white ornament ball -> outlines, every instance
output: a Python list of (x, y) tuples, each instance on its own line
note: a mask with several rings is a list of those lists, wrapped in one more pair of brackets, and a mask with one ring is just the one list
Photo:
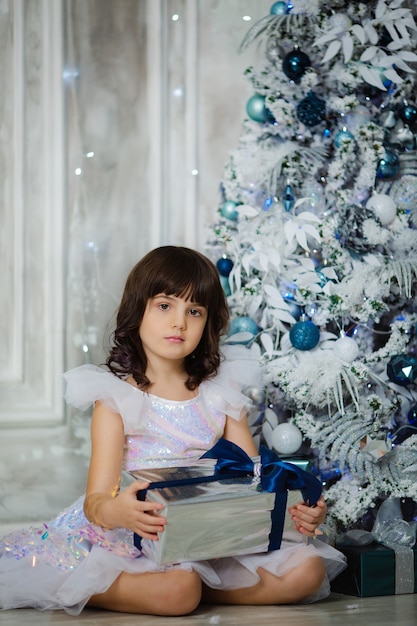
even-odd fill
[(369, 199), (366, 204), (366, 208), (372, 210), (377, 218), (378, 218), (382, 225), (387, 225), (391, 223), (395, 218), (397, 213), (397, 208), (395, 203), (393, 199), (389, 196), (385, 194), (373, 194)]
[(339, 33), (346, 31), (352, 26), (352, 22), (350, 18), (346, 15), (341, 13), (335, 13), (329, 17), (328, 23), (331, 29), (337, 29)]
[(358, 357), (359, 353), (359, 348), (357, 342), (353, 339), (347, 336), (343, 336), (336, 340), (334, 344), (333, 349), (334, 353), (341, 359), (347, 362), (352, 362)]
[(301, 431), (294, 425), (289, 423), (281, 423), (272, 431), (272, 443), (273, 447), (278, 453), (285, 454), (293, 454), (300, 448), (303, 439)]

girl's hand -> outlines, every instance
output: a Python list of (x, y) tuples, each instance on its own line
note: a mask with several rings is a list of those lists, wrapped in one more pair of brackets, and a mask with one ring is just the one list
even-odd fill
[(110, 521), (112, 527), (124, 527), (138, 534), (144, 539), (158, 540), (158, 532), (165, 530), (166, 518), (158, 514), (164, 504), (138, 500), (136, 496), (137, 492), (148, 487), (149, 483), (137, 480), (127, 487), (115, 497), (106, 501), (103, 505), (103, 516)]
[(318, 501), (315, 507), (311, 507), (302, 502), (300, 502), (288, 508), (289, 515), (290, 515), (297, 531), (306, 536), (313, 537), (317, 534), (316, 531), (317, 527), (325, 521), (327, 512), (327, 506), (322, 496)]

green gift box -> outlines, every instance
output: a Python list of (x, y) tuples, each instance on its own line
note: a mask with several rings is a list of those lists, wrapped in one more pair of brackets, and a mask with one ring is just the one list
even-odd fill
[[(336, 578), (331, 582), (331, 590), (338, 593), (363, 597), (393, 595), (397, 594), (396, 587), (396, 571), (398, 565), (395, 559), (401, 559), (401, 554), (397, 554), (392, 550), (380, 544), (375, 543), (364, 546), (359, 546), (339, 547), (337, 548), (347, 556), (347, 568)], [(414, 593), (417, 593), (417, 548), (414, 546)]]

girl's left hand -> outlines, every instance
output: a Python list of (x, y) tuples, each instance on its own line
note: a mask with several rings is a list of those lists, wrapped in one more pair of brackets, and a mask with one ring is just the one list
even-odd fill
[(311, 507), (302, 502), (293, 505), (288, 508), (289, 515), (290, 515), (297, 531), (306, 536), (313, 537), (317, 534), (316, 531), (317, 527), (325, 521), (327, 512), (327, 506), (322, 496), (318, 501), (315, 507)]

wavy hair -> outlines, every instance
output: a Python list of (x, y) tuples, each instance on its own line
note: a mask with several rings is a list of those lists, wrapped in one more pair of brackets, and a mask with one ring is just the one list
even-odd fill
[(216, 267), (208, 258), (195, 250), (178, 246), (164, 246), (152, 250), (135, 265), (128, 276), (117, 315), (115, 329), (112, 334), (112, 346), (105, 365), (117, 376), (132, 375), (139, 387), (145, 390), (149, 387), (150, 381), (146, 376), (147, 360), (139, 334), (139, 328), (149, 299), (161, 293), (181, 297), (185, 297), (204, 306), (207, 310), (207, 321), (200, 341), (196, 349), (185, 358), (185, 368), (188, 375), (186, 387), (191, 390), (196, 389), (201, 382), (217, 373), (221, 358), (219, 344), (221, 334), (226, 332), (229, 320), (229, 310)]

